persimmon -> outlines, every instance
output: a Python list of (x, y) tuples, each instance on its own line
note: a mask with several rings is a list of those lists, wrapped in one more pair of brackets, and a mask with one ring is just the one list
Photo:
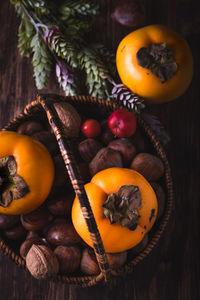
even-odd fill
[(47, 149), (42, 144), (28, 136), (9, 131), (2, 131), (0, 134), (0, 145), (1, 143), (0, 152), (0, 213), (17, 215), (27, 213), (32, 211), (38, 207), (44, 202), (50, 191), (54, 177), (54, 165), (51, 157)]
[[(122, 168), (111, 168), (98, 172), (91, 180), (91, 182), (85, 185), (85, 189), (103, 242), (104, 247), (106, 252), (121, 252), (133, 247), (142, 241), (145, 235), (152, 227), (156, 219), (157, 213), (157, 198), (151, 186), (143, 176), (134, 170)], [(72, 222), (77, 232), (86, 243), (92, 247), (93, 247), (92, 241), (77, 197), (76, 197), (73, 204), (72, 211)]]
[(185, 40), (174, 31), (162, 25), (151, 25), (136, 30), (127, 35), (119, 44), (116, 55), (116, 64), (119, 75), (123, 83), (131, 90), (135, 93), (144, 98), (150, 103), (161, 103), (170, 101), (182, 95), (186, 90), (188, 88), (193, 76), (193, 60), (190, 48)]

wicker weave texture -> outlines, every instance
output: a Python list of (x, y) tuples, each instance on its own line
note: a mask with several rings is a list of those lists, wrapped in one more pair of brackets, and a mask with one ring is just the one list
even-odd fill
[[(163, 162), (165, 167), (165, 183), (167, 194), (167, 199), (164, 214), (156, 230), (144, 251), (127, 264), (115, 271), (110, 271), (106, 255), (98, 229), (96, 224), (95, 219), (85, 192), (83, 182), (78, 171), (69, 143), (63, 134), (60, 122), (56, 112), (52, 104), (55, 102), (67, 101), (76, 107), (80, 105), (85, 105), (96, 108), (105, 110), (109, 113), (120, 107), (112, 102), (96, 98), (82, 96), (70, 97), (64, 97), (52, 94), (47, 94), (45, 95), (40, 95), (37, 100), (33, 101), (25, 107), (24, 112), (9, 123), (3, 130), (11, 130), (15, 131), (22, 122), (39, 115), (44, 117), (46, 115), (55, 135), (69, 175), (71, 182), (80, 202), (81, 208), (89, 230), (94, 246), (94, 248), (101, 272), (98, 276), (85, 276), (71, 277), (63, 275), (59, 275), (53, 280), (73, 284), (77, 284), (85, 287), (94, 285), (103, 279), (106, 281), (110, 279), (110, 275), (120, 275), (132, 272), (135, 265), (137, 264), (147, 256), (158, 242), (162, 234), (165, 229), (172, 211), (173, 201), (173, 186), (170, 167), (164, 149), (149, 126), (138, 116), (137, 119), (139, 126), (142, 127), (145, 133), (150, 140), (157, 154)], [(16, 252), (9, 248), (5, 241), (0, 236), (0, 247), (5, 255), (9, 256), (19, 267), (26, 269), (25, 262)]]

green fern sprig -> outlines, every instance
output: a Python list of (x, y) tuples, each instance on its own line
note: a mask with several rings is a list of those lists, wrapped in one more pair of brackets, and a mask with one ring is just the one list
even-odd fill
[(47, 47), (46, 46), (39, 35), (36, 33), (31, 42), (31, 46), (33, 53), (32, 61), (34, 72), (34, 76), (37, 88), (39, 89), (46, 88), (48, 84), (48, 80), (51, 72), (52, 60), (52, 58)]

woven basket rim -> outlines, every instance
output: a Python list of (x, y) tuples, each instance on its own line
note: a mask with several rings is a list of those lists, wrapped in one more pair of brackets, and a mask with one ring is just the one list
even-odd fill
[[(138, 123), (143, 129), (153, 145), (154, 149), (159, 157), (161, 158), (165, 166), (165, 185), (167, 194), (165, 210), (157, 228), (156, 229), (152, 237), (144, 251), (127, 263), (122, 267), (112, 272), (113, 276), (128, 274), (132, 272), (135, 266), (147, 256), (152, 250), (158, 242), (167, 225), (169, 219), (172, 211), (173, 203), (173, 185), (169, 163), (167, 158), (165, 152), (164, 148), (158, 140), (155, 134), (146, 122), (137, 114), (137, 119)], [(123, 106), (110, 101), (88, 96), (72, 96), (66, 97), (55, 94), (45, 94), (45, 97), (48, 97), (54, 101), (67, 101), (73, 105), (77, 105), (81, 104), (93, 106), (101, 108), (105, 108), (110, 111), (112, 111)], [(18, 125), (34, 116), (37, 112), (43, 111), (39, 102), (36, 100), (28, 104), (24, 109), (24, 111), (8, 123), (2, 130), (14, 130)], [(99, 275), (87, 276), (73, 276), (59, 275), (51, 280), (58, 282), (62, 282), (72, 284), (78, 284), (84, 287), (94, 285), (103, 279), (103, 275), (100, 273)], [(4, 254), (14, 261), (20, 268), (26, 269), (25, 260), (23, 259), (9, 247), (0, 235), (0, 248)]]

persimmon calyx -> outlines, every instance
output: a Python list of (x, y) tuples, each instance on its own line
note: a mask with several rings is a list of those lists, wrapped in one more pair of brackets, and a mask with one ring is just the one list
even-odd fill
[(29, 188), (27, 184), (23, 178), (16, 173), (17, 169), (17, 165), (14, 156), (7, 156), (0, 159), (0, 206), (4, 207), (8, 207), (10, 203), (14, 200), (19, 199), (23, 197), (29, 192)]
[(163, 83), (170, 79), (176, 72), (178, 67), (175, 61), (174, 62), (173, 51), (167, 46), (166, 42), (161, 44), (153, 44), (149, 47), (144, 47), (140, 48), (136, 54), (137, 62), (141, 67), (148, 69), (157, 77), (161, 80), (162, 84)]
[(110, 220), (111, 224), (115, 223), (119, 223), (123, 226), (127, 227), (131, 230), (135, 230), (137, 226), (138, 220), (140, 216), (138, 210), (140, 209), (141, 205), (141, 196), (140, 191), (138, 186), (130, 185), (123, 185), (119, 190), (117, 194), (114, 193), (109, 195), (103, 206), (104, 215)]

